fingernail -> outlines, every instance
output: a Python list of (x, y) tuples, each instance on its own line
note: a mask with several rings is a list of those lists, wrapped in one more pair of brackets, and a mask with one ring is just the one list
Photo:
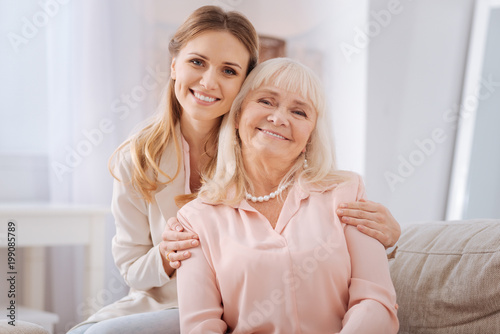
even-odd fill
[(339, 209), (337, 211), (338, 214), (343, 214), (343, 210)]
[(186, 250), (183, 254), (184, 256), (188, 256), (189, 254), (188, 250), (187, 252)]
[(176, 230), (180, 232), (181, 230), (182, 232), (182, 227), (178, 225), (176, 226)]
[(346, 216), (342, 217), (342, 220), (345, 221), (349, 221), (349, 217), (344, 217)]
[(198, 241), (196, 240), (194, 240), (190, 243), (194, 246), (197, 246), (198, 245)]
[(194, 239), (198, 239), (199, 238), (198, 235), (193, 235), (192, 238)]
[(338, 206), (342, 208), (347, 208), (347, 204), (343, 203)]

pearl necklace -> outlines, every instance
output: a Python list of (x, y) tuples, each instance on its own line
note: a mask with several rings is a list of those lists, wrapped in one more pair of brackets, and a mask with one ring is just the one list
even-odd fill
[(288, 183), (279, 187), (276, 191), (272, 192), (268, 195), (262, 196), (257, 197), (252, 195), (247, 192), (246, 193), (246, 199), (251, 201), (255, 203), (256, 202), (266, 202), (278, 196), (289, 186), (291, 182)]

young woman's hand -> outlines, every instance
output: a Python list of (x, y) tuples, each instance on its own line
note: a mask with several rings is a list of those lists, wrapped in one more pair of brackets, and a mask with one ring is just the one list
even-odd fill
[(337, 210), (337, 213), (343, 223), (356, 226), (358, 230), (378, 240), (387, 248), (394, 246), (401, 234), (401, 229), (399, 224), (395, 219), (387, 208), (381, 204), (371, 201), (361, 199), (360, 201), (340, 204)]
[(163, 260), (163, 264), (166, 272), (169, 276), (173, 273), (173, 269), (178, 269), (181, 265), (181, 261), (189, 258), (191, 254), (188, 249), (199, 246), (198, 236), (189, 232), (185, 232), (182, 226), (175, 217), (171, 217), (168, 221), (162, 234), (162, 241), (160, 244), (160, 252)]

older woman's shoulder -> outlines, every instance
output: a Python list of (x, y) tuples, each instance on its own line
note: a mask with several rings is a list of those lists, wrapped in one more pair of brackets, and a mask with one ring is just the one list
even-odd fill
[(337, 172), (342, 181), (338, 183), (358, 183), (363, 182), (362, 176), (356, 172), (344, 170), (337, 171)]
[(334, 173), (341, 179), (345, 181), (344, 182), (356, 181), (360, 179), (361, 177), (361, 175), (359, 173), (347, 170), (338, 170)]
[(325, 178), (321, 184), (316, 184), (310, 185), (310, 190), (315, 191), (323, 192), (332, 190), (335, 188), (354, 184), (358, 185), (363, 183), (361, 175), (357, 173), (351, 171), (343, 170), (338, 170), (333, 173), (327, 178)]
[(191, 215), (193, 216), (202, 214), (203, 215), (217, 214), (220, 212), (225, 210), (227, 206), (223, 204), (213, 204), (209, 202), (198, 196), (194, 199), (182, 206), (182, 208), (178, 211), (182, 214), (186, 216)]
[(363, 180), (361, 175), (357, 173), (350, 171), (341, 171), (343, 178), (343, 182), (340, 182), (337, 187), (350, 194), (355, 195), (356, 198), (352, 200), (358, 200), (365, 197), (365, 188)]
[(208, 203), (199, 197), (198, 197), (181, 207), (178, 212), (178, 217), (181, 217), (181, 223), (185, 223), (191, 229), (196, 231), (197, 233), (203, 230), (210, 230), (213, 225), (217, 225), (222, 218), (220, 217), (230, 217), (232, 211), (235, 211), (232, 207), (222, 204), (214, 204)]

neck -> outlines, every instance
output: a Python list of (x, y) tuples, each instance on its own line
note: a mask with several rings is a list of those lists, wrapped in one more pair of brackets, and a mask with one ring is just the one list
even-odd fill
[(208, 149), (213, 148), (215, 143), (206, 143), (210, 135), (214, 128), (219, 125), (220, 120), (218, 119), (213, 122), (200, 122), (184, 119), (186, 118), (181, 117), (180, 126), (182, 135), (189, 145), (190, 151), (197, 154), (204, 153), (206, 148)]
[[(247, 159), (243, 158), (247, 175), (251, 182), (253, 187), (253, 195), (266, 195), (276, 190), (283, 179), (291, 167), (280, 162), (266, 161), (254, 159)], [(277, 166), (286, 166), (284, 169)]]

